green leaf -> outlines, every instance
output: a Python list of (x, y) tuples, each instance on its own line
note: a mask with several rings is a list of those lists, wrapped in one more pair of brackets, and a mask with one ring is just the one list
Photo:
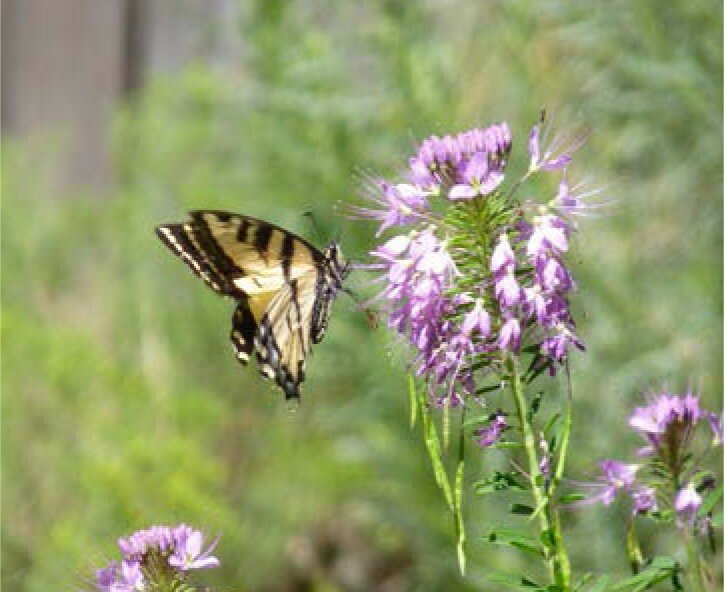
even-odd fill
[(497, 471), (487, 478), (477, 482), (474, 485), (475, 493), (481, 495), (485, 495), (493, 492), (510, 490), (521, 491), (525, 491), (529, 488), (522, 482), (519, 474), (515, 472), (505, 472)]
[(510, 505), (509, 511), (513, 514), (531, 516), (534, 512), (534, 508), (528, 505), (516, 503)]
[(416, 421), (418, 404), (416, 394), (416, 386), (414, 377), (411, 375), (408, 376), (409, 388), (410, 416), (410, 428), (413, 429), (415, 425)]
[(588, 592), (604, 592), (607, 590), (610, 580), (609, 576), (605, 575), (601, 575), (594, 583), (592, 587), (588, 588)]
[(639, 543), (635, 524), (635, 520), (631, 519), (628, 526), (626, 541), (626, 552), (633, 573), (637, 573), (642, 569), (644, 562), (644, 558)]
[(454, 506), (452, 493), (447, 474), (441, 458), (441, 447), (435, 423), (428, 412), (425, 392), (421, 391), (419, 395), (419, 410), (421, 414), (424, 437), (425, 443), (433, 469), (436, 482), (439, 486), (443, 493), (449, 508), (453, 511)]
[(566, 504), (582, 500), (587, 498), (587, 495), (582, 493), (572, 493), (568, 494), (564, 494), (558, 498), (558, 503), (562, 504)]
[(588, 583), (592, 580), (593, 576), (592, 572), (588, 572), (583, 574), (579, 580), (574, 584), (573, 588), (573, 592), (577, 592), (582, 589)]
[(451, 398), (450, 395), (444, 403), (442, 418), (442, 426), (443, 436), (444, 450), (448, 450), (450, 441), (450, 435), (451, 423), (450, 419), (451, 409)]
[(540, 408), (543, 395), (543, 391), (537, 391), (531, 401), (527, 417), (528, 422), (531, 423), (534, 416), (536, 415)]
[[(546, 437), (549, 437), (552, 430), (555, 425), (562, 415), (559, 412), (552, 415), (544, 427), (543, 431)], [(554, 449), (554, 447), (551, 448)]]
[(723, 485), (719, 485), (717, 488), (708, 493), (705, 497), (697, 514), (698, 517), (704, 517), (708, 515), (722, 498), (723, 496)]
[(609, 590), (613, 592), (624, 591), (640, 592), (648, 589), (656, 584), (676, 576), (679, 569), (678, 565), (672, 558), (660, 556), (652, 559), (647, 565), (645, 569), (639, 573), (610, 587)]
[(501, 390), (501, 384), (494, 384), (496, 385), (492, 385), (478, 388), (476, 391), (476, 395), (480, 395), (489, 393), (497, 390)]
[(498, 442), (493, 445), (492, 444), (492, 448), (497, 449), (514, 449), (523, 448), (523, 444), (518, 442), (505, 441), (503, 442)]
[(470, 417), (462, 424), (465, 428), (486, 423), (489, 419), (489, 414), (484, 414)]
[(533, 357), (531, 362), (524, 374), (523, 377), (524, 382), (529, 385), (541, 375), (545, 370), (549, 368), (552, 363), (549, 359), (537, 353)]
[(539, 557), (543, 557), (542, 549), (540, 545), (535, 539), (530, 536), (514, 530), (502, 529), (493, 530), (486, 536), (481, 539), (493, 544), (504, 545), (514, 547), (518, 549), (535, 555)]
[(540, 535), (540, 540), (543, 546), (551, 551), (553, 551), (555, 547), (555, 542), (554, 535), (551, 529), (543, 531)]
[[(462, 508), (463, 494), (464, 462), (463, 456), (459, 462), (456, 474), (454, 492), (454, 516), (457, 534), (457, 556), (461, 575), (465, 574), (466, 563), (465, 548), (466, 538), (465, 531)], [(463, 454), (463, 446), (461, 451)]]
[(523, 590), (528, 592), (532, 592), (534, 590), (544, 590), (541, 586), (525, 577), (513, 576), (507, 574), (495, 573), (497, 572), (487, 574), (486, 578), (493, 583), (501, 585), (514, 590)]

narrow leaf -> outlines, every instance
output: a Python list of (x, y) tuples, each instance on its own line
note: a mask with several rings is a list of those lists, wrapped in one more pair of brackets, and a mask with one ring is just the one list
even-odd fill
[(582, 500), (587, 498), (587, 495), (582, 493), (571, 493), (569, 494), (565, 494), (559, 497), (557, 502), (560, 504), (566, 504)]
[(641, 571), (644, 563), (644, 558), (638, 541), (636, 528), (635, 525), (635, 520), (631, 519), (628, 526), (626, 541), (626, 551), (631, 568), (634, 574), (636, 574)]
[(416, 389), (415, 380), (412, 374), (408, 376), (409, 386), (410, 417), (410, 428), (413, 429), (415, 425), (416, 421), (418, 404), (417, 405)]
[(492, 448), (499, 449), (512, 449), (523, 448), (523, 444), (518, 442), (505, 441), (503, 442), (498, 442), (493, 445), (492, 444)]
[(545, 436), (549, 437), (551, 431), (558, 420), (560, 419), (561, 415), (560, 413), (554, 413), (550, 418), (546, 424), (543, 431), (544, 431)]
[(513, 514), (524, 515), (530, 516), (534, 513), (534, 509), (530, 506), (523, 504), (515, 503), (510, 505), (509, 511)]
[(464, 460), (465, 459), (461, 458), (457, 468), (454, 491), (454, 517), (456, 526), (457, 538), (457, 554), (460, 571), (463, 576), (465, 573), (466, 564), (465, 547), (466, 539), (462, 508), (463, 494)]
[(507, 574), (497, 573), (489, 573), (486, 577), (491, 582), (516, 590), (521, 590), (531, 592), (534, 590), (542, 590), (542, 587), (533, 581), (523, 577), (513, 576)]
[(707, 516), (721, 499), (723, 495), (723, 485), (719, 485), (718, 487), (707, 494), (704, 499), (697, 513), (698, 517), (703, 517)]
[(516, 491), (527, 491), (527, 486), (522, 482), (518, 473), (512, 472), (504, 472), (497, 471), (493, 475), (474, 484), (475, 492), (480, 495), (483, 495), (497, 491), (515, 490)]
[(453, 499), (451, 489), (446, 471), (441, 459), (441, 447), (435, 424), (427, 410), (425, 393), (421, 392), (419, 398), (419, 409), (421, 413), (422, 420), (422, 424), (426, 446), (433, 469), (436, 482), (439, 486), (444, 494), (448, 507), (453, 511)]
[(502, 530), (491, 531), (487, 537), (481, 537), (489, 543), (514, 547), (518, 549), (535, 555), (541, 558), (543, 555), (542, 548), (535, 539), (525, 534), (512, 530)]

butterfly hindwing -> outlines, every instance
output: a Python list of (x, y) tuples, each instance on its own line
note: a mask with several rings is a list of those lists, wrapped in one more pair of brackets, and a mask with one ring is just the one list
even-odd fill
[(255, 336), (257, 332), (258, 325), (250, 309), (247, 298), (240, 300), (233, 314), (232, 321), (232, 328), (230, 332), (230, 339), (233, 345), (237, 359), (241, 364), (246, 365), (249, 361), (250, 356), (254, 349)]
[(246, 364), (254, 350), (262, 374), (276, 381), (288, 398), (297, 398), (304, 378), (305, 360), (313, 344), (322, 339), (332, 304), (345, 274), (332, 266), (331, 248), (336, 254), (335, 265), (340, 265), (339, 252), (334, 242), (324, 254), (303, 239), (275, 225), (250, 217), (219, 211), (202, 210), (191, 212), (189, 222), (158, 226), (156, 231), (162, 242), (180, 258), (217, 293), (234, 298), (238, 302), (232, 318), (230, 337), (239, 363)]
[(255, 347), (257, 358), (261, 373), (265, 376), (274, 379), (283, 390), (287, 398), (299, 398), (300, 385), (304, 379), (305, 359), (311, 348), (311, 315), (319, 294), (320, 274), (319, 270), (313, 270), (288, 283), (274, 298), (261, 322)]

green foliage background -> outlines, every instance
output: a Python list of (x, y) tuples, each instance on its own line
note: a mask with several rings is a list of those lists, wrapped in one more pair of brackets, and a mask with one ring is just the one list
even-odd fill
[[(576, 408), (570, 476), (592, 476), (598, 458), (627, 456), (639, 443), (623, 426), (629, 410), (647, 389), (695, 387), (710, 408), (719, 408), (722, 394), (722, 5), (704, 0), (580, 3), (555, 0), (423, 3), (389, 1), (329, 3), (261, 1), (246, 3), (239, 29), (243, 51), (234, 69), (194, 64), (178, 77), (153, 80), (118, 113), (113, 134), (119, 183), (109, 194), (54, 198), (53, 168), (58, 152), (43, 139), (2, 145), (2, 414), (2, 587), (32, 592), (74, 589), (80, 575), (115, 554), (115, 538), (151, 524), (184, 521), (222, 535), (218, 552), (224, 566), (204, 580), (218, 590), (280, 589), (292, 541), (327, 521), (360, 529), (376, 554), (402, 553), (413, 560), (396, 589), (407, 590), (497, 589), (485, 579), (490, 568), (539, 575), (522, 557), (475, 541), (489, 527), (507, 522), (504, 501), (468, 499), (470, 574), (463, 580), (457, 574), (450, 519), (432, 477), (419, 430), (410, 431), (402, 358), (384, 329), (371, 331), (347, 299), (339, 299), (329, 333), (312, 358), (301, 407), (293, 414), (253, 370), (240, 370), (226, 341), (232, 305), (214, 296), (159, 244), (152, 230), (157, 223), (179, 220), (189, 208), (223, 208), (265, 218), (311, 237), (303, 212), (313, 210), (325, 236), (340, 232), (347, 255), (363, 259), (372, 242), (371, 228), (336, 215), (334, 203), (356, 200), (355, 167), (390, 175), (400, 170), (415, 139), (506, 119), (515, 131), (512, 171), (525, 164), (526, 132), (543, 105), (555, 109), (560, 123), (585, 121), (593, 133), (571, 174), (604, 187), (610, 208), (583, 223), (576, 247), (581, 334), (590, 350), (574, 360)], [(575, 567), (625, 575), (624, 507), (574, 511), (565, 524)], [(475, 456), (471, 449), (470, 482), (502, 463), (492, 453)], [(646, 552), (672, 552), (676, 543), (644, 526)], [(334, 578), (318, 573), (312, 590), (335, 590)], [(362, 272), (352, 282), (362, 293), (374, 292)]]

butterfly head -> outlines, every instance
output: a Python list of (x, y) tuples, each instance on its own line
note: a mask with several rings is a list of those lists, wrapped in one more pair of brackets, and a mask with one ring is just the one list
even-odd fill
[(329, 272), (334, 279), (338, 289), (341, 287), (343, 282), (349, 274), (351, 269), (351, 264), (344, 258), (339, 245), (338, 241), (332, 241), (329, 245), (323, 252), (326, 266)]

